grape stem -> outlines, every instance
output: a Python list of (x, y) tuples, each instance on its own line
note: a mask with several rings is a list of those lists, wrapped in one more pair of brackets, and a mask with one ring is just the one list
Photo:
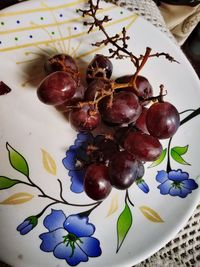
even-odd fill
[[(118, 59), (126, 58), (130, 58), (131, 62), (133, 63), (137, 70), (140, 68), (140, 62), (144, 60), (146, 55), (141, 55), (138, 57), (136, 56), (131, 52), (127, 50), (128, 46), (127, 42), (130, 38), (131, 37), (127, 36), (126, 30), (124, 26), (120, 34), (115, 34), (115, 35), (111, 37), (107, 32), (105, 29), (104, 24), (105, 23), (109, 22), (111, 20), (107, 15), (102, 19), (98, 19), (97, 16), (97, 12), (100, 8), (99, 7), (100, 0), (96, 0), (96, 6), (93, 2), (93, 0), (88, 0), (89, 8), (88, 10), (83, 10), (79, 9), (78, 11), (82, 12), (82, 16), (85, 17), (86, 14), (88, 16), (94, 19), (91, 23), (86, 21), (85, 20), (84, 25), (89, 25), (90, 27), (88, 31), (89, 34), (92, 31), (94, 27), (98, 27), (99, 29), (104, 35), (106, 39), (99, 41), (94, 44), (91, 45), (99, 47), (102, 45), (106, 45), (111, 44), (115, 49), (115, 50), (111, 48), (109, 50), (110, 55), (109, 58), (114, 58), (114, 57)], [(164, 56), (168, 61), (173, 62), (180, 63), (177, 61), (171, 56), (167, 53), (164, 52), (158, 53), (159, 52), (151, 54), (149, 52), (149, 57), (157, 57)]]
[[(145, 56), (143, 57), (142, 61), (134, 75), (132, 77), (129, 83), (123, 83), (119, 84), (114, 81), (110, 81), (110, 89), (109, 87), (106, 91), (104, 87), (101, 91), (101, 92), (100, 96), (96, 98), (95, 99), (94, 101), (84, 102), (79, 102), (77, 106), (76, 106), (73, 108), (82, 107), (89, 104), (94, 106), (96, 110), (97, 108), (98, 110), (98, 104), (104, 97), (109, 96), (111, 97), (110, 102), (110, 106), (112, 106), (112, 100), (114, 91), (118, 89), (125, 88), (130, 88), (130, 90), (134, 90), (134, 92), (137, 96), (137, 91), (136, 80), (139, 74), (139, 73), (142, 69), (147, 61), (149, 56), (151, 52), (151, 48), (147, 47), (146, 50)], [(162, 97), (162, 95), (159, 96)], [(145, 99), (144, 100), (145, 102)]]

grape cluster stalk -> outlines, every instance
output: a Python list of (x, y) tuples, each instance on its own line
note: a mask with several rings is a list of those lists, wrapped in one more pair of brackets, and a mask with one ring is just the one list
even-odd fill
[[(85, 27), (89, 25), (88, 34), (96, 27), (103, 33), (105, 39), (94, 44), (95, 46), (110, 45), (113, 47), (108, 49), (109, 55), (96, 54), (86, 69), (86, 81), (81, 80), (80, 76), (79, 68), (74, 58), (66, 54), (59, 54), (50, 58), (45, 62), (44, 67), (47, 75), (38, 87), (37, 92), (38, 97), (43, 103), (55, 106), (58, 110), (68, 113), (69, 122), (74, 129), (80, 132), (97, 131), (103, 123), (110, 129), (109, 135), (106, 133), (97, 133), (92, 144), (88, 145), (86, 149), (87, 153), (87, 159), (80, 159), (79, 163), (85, 169), (84, 186), (86, 194), (91, 198), (95, 200), (102, 200), (109, 195), (113, 187), (121, 190), (125, 190), (144, 175), (144, 163), (148, 161), (154, 161), (159, 158), (162, 152), (162, 146), (160, 139), (171, 138), (177, 130), (180, 124), (180, 119), (179, 114), (175, 106), (168, 102), (164, 102), (164, 88), (161, 84), (159, 95), (154, 96), (152, 87), (148, 79), (140, 74), (144, 66), (150, 58), (155, 57), (163, 56), (171, 62), (178, 62), (167, 53), (152, 53), (152, 49), (147, 47), (144, 55), (137, 56), (128, 50), (128, 40), (130, 39), (124, 27), (119, 35), (109, 36), (105, 29), (104, 24), (111, 20), (107, 15), (101, 20), (96, 16), (99, 9), (99, 0), (94, 5), (93, 0), (88, 0), (88, 10), (79, 10), (83, 17), (87, 15), (91, 18), (90, 22), (84, 22)], [(113, 71), (112, 58), (120, 60), (129, 59), (133, 64), (133, 70), (132, 74), (125, 75), (113, 80), (112, 75)]]

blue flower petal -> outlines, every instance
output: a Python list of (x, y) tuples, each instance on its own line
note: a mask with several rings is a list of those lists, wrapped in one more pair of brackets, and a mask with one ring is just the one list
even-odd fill
[(62, 228), (58, 229), (57, 229), (51, 232), (44, 233), (39, 236), (39, 237), (42, 241), (41, 245), (40, 246), (41, 250), (45, 251), (46, 252), (52, 252), (58, 244), (63, 243), (64, 239), (63, 236), (66, 236), (67, 232)]
[(55, 257), (59, 258), (60, 259), (65, 259), (69, 265), (74, 266), (80, 263), (81, 262), (87, 262), (88, 260), (88, 256), (78, 247), (80, 246), (75, 245), (74, 251), (72, 251), (72, 247), (69, 244), (67, 245), (63, 243), (62, 243), (58, 245), (53, 252)]
[(171, 187), (169, 191), (169, 194), (172, 196), (180, 196), (181, 194), (181, 188), (173, 187)]
[(101, 255), (101, 251), (99, 239), (98, 241), (96, 238), (92, 237), (82, 237), (81, 240), (83, 242), (79, 243), (79, 247), (90, 257), (97, 257)]
[(63, 164), (64, 165), (66, 169), (71, 170), (75, 170), (77, 169), (76, 164), (77, 159), (77, 155), (79, 151), (79, 149), (73, 150), (74, 149), (69, 149), (66, 153), (66, 157), (62, 160)]
[(59, 228), (63, 227), (64, 222), (66, 219), (66, 217), (62, 210), (54, 210), (52, 209), (50, 214), (45, 217), (44, 222), (44, 226), (50, 231), (52, 231)]
[(85, 237), (90, 236), (94, 233), (95, 229), (94, 225), (90, 223), (88, 223), (88, 217), (81, 217), (77, 215), (71, 215), (65, 220), (64, 225), (64, 227), (68, 232), (73, 234), (77, 236), (78, 237)]
[(157, 172), (159, 173), (156, 175), (156, 181), (157, 181), (161, 183), (166, 182), (164, 181), (168, 180), (168, 175), (166, 171), (162, 170)]
[(186, 172), (182, 172), (182, 170), (178, 169), (179, 170), (174, 170), (170, 171), (168, 175), (169, 179), (173, 181), (180, 182), (185, 180), (189, 178), (189, 174)]
[(193, 190), (197, 188), (198, 188), (198, 184), (194, 181), (196, 180), (190, 179), (186, 179), (188, 180), (185, 180), (181, 183), (183, 187), (184, 187), (188, 189)]
[(192, 190), (190, 190), (186, 188), (182, 187), (181, 190), (179, 197), (184, 198), (189, 194), (192, 193)]
[(31, 224), (28, 225), (21, 230), (20, 233), (22, 235), (24, 235), (28, 233), (33, 229), (33, 225)]
[(93, 135), (89, 132), (84, 132), (86, 133), (80, 133), (77, 135), (77, 139), (75, 141), (75, 146), (79, 147), (83, 145), (84, 145), (84, 142), (87, 146), (87, 144), (91, 144), (92, 143), (94, 139)]
[(148, 193), (149, 191), (149, 187), (145, 181), (144, 181), (140, 183), (137, 183), (137, 185), (144, 193)]
[(173, 182), (169, 180), (166, 180), (166, 181), (158, 186), (159, 190), (160, 188), (160, 193), (164, 195), (169, 194), (170, 189), (172, 186), (172, 184)]
[(26, 220), (24, 221), (17, 227), (17, 231), (20, 231), (24, 228), (29, 225), (29, 220)]
[(83, 169), (84, 170), (74, 171), (69, 171), (69, 173), (68, 173), (71, 178), (71, 183), (70, 190), (75, 193), (80, 193), (84, 191), (84, 187), (83, 184), (84, 180), (85, 170)]

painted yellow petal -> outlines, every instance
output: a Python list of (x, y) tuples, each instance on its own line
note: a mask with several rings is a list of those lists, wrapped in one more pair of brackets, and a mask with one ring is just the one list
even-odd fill
[(12, 195), (6, 199), (4, 201), (0, 202), (0, 204), (5, 205), (13, 205), (20, 204), (30, 201), (33, 197), (34, 196), (28, 193), (22, 192), (18, 193)]
[(112, 200), (107, 214), (106, 217), (108, 217), (113, 214), (117, 211), (119, 206), (118, 203), (118, 195), (116, 195), (112, 197)]
[(56, 175), (57, 171), (57, 167), (55, 161), (49, 153), (43, 149), (41, 149), (42, 151), (42, 157), (43, 165), (46, 171), (51, 174), (54, 175)]
[(153, 222), (160, 223), (164, 222), (163, 220), (158, 213), (149, 207), (147, 206), (143, 206), (139, 207), (139, 208), (144, 216), (149, 220)]

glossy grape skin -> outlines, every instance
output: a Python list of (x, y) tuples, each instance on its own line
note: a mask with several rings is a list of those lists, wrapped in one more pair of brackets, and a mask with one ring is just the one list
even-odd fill
[[(122, 90), (127, 90), (127, 91), (131, 90), (135, 92), (136, 91), (138, 96), (142, 98), (143, 99), (149, 98), (153, 96), (153, 91), (152, 87), (147, 78), (146, 78), (142, 76), (138, 75), (136, 79), (136, 84), (137, 90), (134, 89), (130, 87), (123, 89), (119, 89)], [(123, 83), (129, 83), (131, 81), (132, 75), (124, 75), (126, 76), (122, 76), (116, 79), (115, 81), (120, 84)], [(143, 106), (148, 104), (150, 102), (148, 101), (144, 101), (141, 103)]]
[(47, 74), (49, 74), (58, 71), (70, 71), (76, 73), (78, 73), (78, 67), (75, 61), (70, 55), (64, 54), (59, 54), (55, 55), (50, 58), (48, 58), (44, 65), (44, 68)]
[(130, 153), (137, 159), (144, 162), (149, 161), (153, 161), (157, 159), (161, 155), (162, 151), (162, 146), (158, 139), (150, 135), (140, 132), (130, 132), (127, 136), (124, 142), (124, 148)]
[(147, 128), (146, 121), (146, 116), (148, 108), (144, 107), (142, 107), (142, 111), (140, 115), (135, 124), (135, 125), (137, 128), (138, 129), (144, 133), (149, 134), (149, 132)]
[(69, 120), (74, 129), (78, 131), (91, 131), (97, 127), (100, 123), (101, 121), (101, 117), (99, 112), (91, 105), (87, 104), (82, 107), (78, 108), (74, 108), (69, 114)]
[(109, 105), (110, 101), (110, 97), (106, 97), (101, 101), (100, 105), (100, 109), (103, 119), (107, 122), (117, 124), (128, 124), (132, 122), (135, 122), (139, 116), (142, 110), (141, 106), (140, 106), (138, 98), (134, 93), (122, 91), (123, 92), (115, 93), (113, 97), (112, 105)]
[(84, 96), (86, 89), (84, 85), (80, 83), (76, 89), (75, 94), (69, 99), (63, 103), (64, 104), (58, 105), (56, 106), (57, 110), (59, 110), (61, 112), (69, 112), (71, 108), (72, 107), (73, 107), (78, 103), (81, 101), (83, 101), (84, 97)]
[(94, 78), (100, 77), (107, 78), (109, 79), (110, 78), (112, 74), (113, 68), (112, 62), (106, 57), (100, 54), (97, 54), (89, 64), (87, 70), (86, 75), (86, 79), (89, 84)]
[(138, 177), (138, 162), (131, 154), (126, 151), (121, 151), (113, 155), (113, 156), (109, 163), (109, 171), (110, 181), (113, 187), (122, 190), (129, 188)]
[(77, 86), (77, 84), (70, 74), (67, 73), (62, 71), (58, 71), (51, 74), (50, 74), (42, 81), (37, 90), (37, 93), (38, 97), (43, 103), (51, 105), (57, 105), (62, 104), (69, 99), (72, 98), (75, 93)]
[(95, 79), (91, 81), (91, 84), (90, 82), (85, 93), (85, 100), (89, 101), (93, 101), (96, 98), (101, 96), (103, 92), (103, 90), (109, 89), (109, 83), (104, 80), (99, 78), (95, 78)]
[(172, 137), (175, 133), (179, 127), (180, 123), (180, 117), (178, 112), (176, 108), (171, 103), (167, 102), (157, 102), (152, 105), (149, 109), (146, 116), (146, 120), (147, 128), (149, 132), (151, 135), (160, 139), (164, 139)]
[(123, 149), (124, 147), (124, 142), (129, 132), (134, 132), (138, 131), (138, 129), (131, 125), (129, 125), (125, 127), (116, 127), (115, 130), (114, 134), (114, 138), (118, 145), (122, 147)]
[(84, 186), (85, 192), (88, 196), (94, 200), (102, 200), (104, 199), (110, 194), (112, 187), (110, 183), (108, 169), (108, 167), (101, 163), (92, 163), (87, 169), (84, 178)]

